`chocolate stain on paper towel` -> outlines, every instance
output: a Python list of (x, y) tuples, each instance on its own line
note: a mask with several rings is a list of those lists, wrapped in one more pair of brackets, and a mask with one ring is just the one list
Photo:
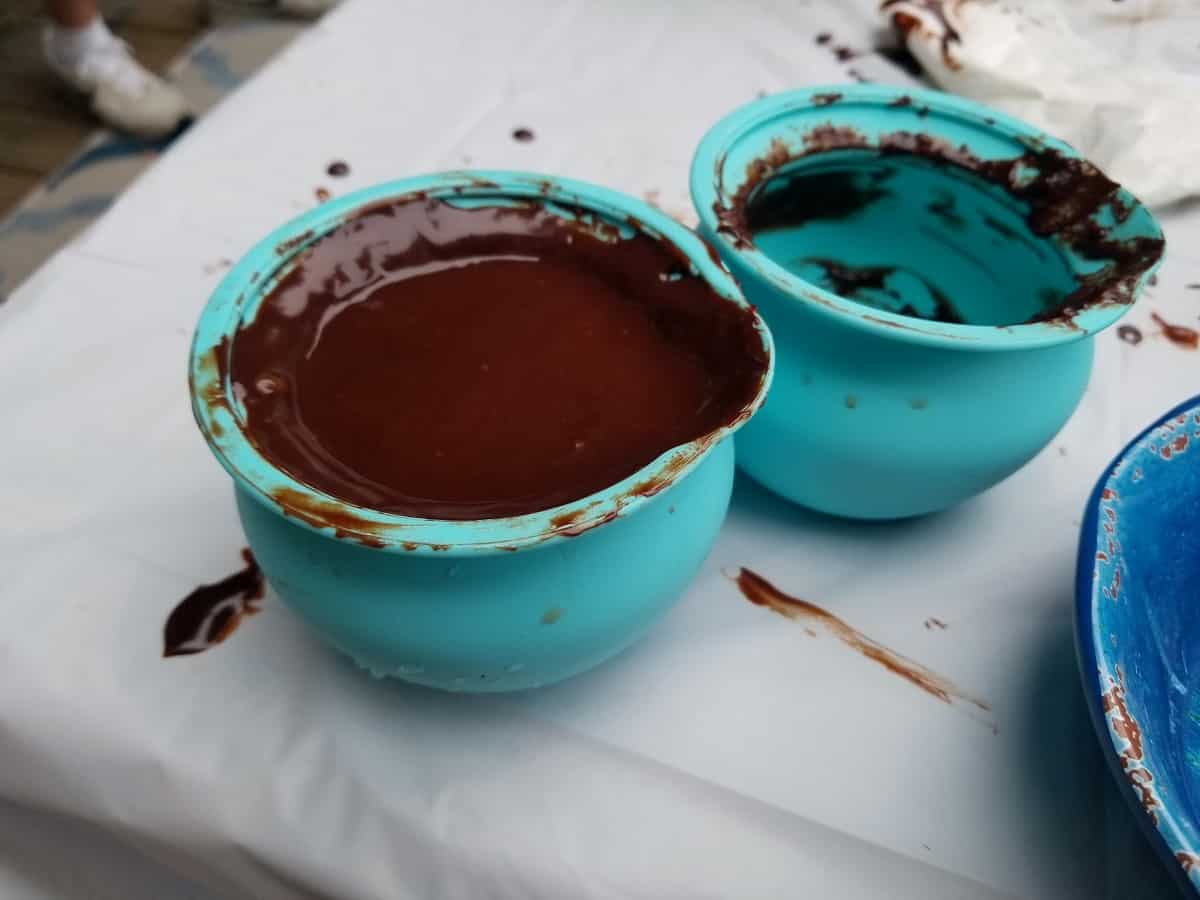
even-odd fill
[(990, 705), (964, 692), (943, 676), (873, 640), (828, 611), (800, 598), (787, 594), (753, 571), (741, 567), (735, 580), (746, 599), (756, 605), (765, 607), (787, 618), (819, 625), (849, 647), (936, 698), (949, 704), (959, 700), (985, 711), (990, 711)]
[(172, 610), (165, 623), (163, 633), (163, 657), (169, 657), (200, 653), (222, 642), (235, 631), (244, 616), (259, 613), (265, 585), (263, 575), (250, 549), (242, 549), (242, 556), (246, 567), (217, 583), (199, 586), (189, 594)]

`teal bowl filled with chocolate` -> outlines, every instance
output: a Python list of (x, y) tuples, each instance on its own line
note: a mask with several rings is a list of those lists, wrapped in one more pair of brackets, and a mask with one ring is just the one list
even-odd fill
[(841, 516), (882, 520), (928, 513), (955, 505), (1011, 475), (1050, 441), (1074, 411), (1089, 381), (1095, 335), (1118, 320), (1133, 303), (1163, 254), (1162, 232), (1148, 209), (1068, 146), (1024, 122), (944, 93), (867, 84), (807, 89), (771, 96), (733, 111), (707, 132), (692, 162), (691, 193), (707, 238), (771, 328), (778, 354), (773, 390), (763, 410), (737, 438), (738, 465), (769, 489), (799, 504)]
[(680, 596), (706, 556), (726, 513), (735, 471), (731, 435), (758, 411), (771, 381), (772, 347), (769, 332), (698, 236), (640, 201), (602, 187), (526, 173), (476, 172), (435, 175), (386, 184), (331, 201), (275, 231), (237, 263), (213, 294), (198, 324), (190, 362), (192, 405), (200, 431), (234, 483), (239, 514), (254, 556), (279, 597), (323, 638), (373, 673), (449, 690), (501, 692), (551, 683), (599, 664), (641, 636)]

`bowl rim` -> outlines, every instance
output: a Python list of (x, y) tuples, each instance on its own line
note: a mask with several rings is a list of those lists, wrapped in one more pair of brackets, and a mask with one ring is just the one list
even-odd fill
[(1102, 706), (1105, 679), (1115, 682), (1116, 678), (1107, 661), (1108, 655), (1105, 642), (1097, 629), (1097, 608), (1103, 599), (1096, 575), (1096, 554), (1100, 545), (1100, 512), (1103, 495), (1127, 463), (1143, 454), (1150, 435), (1179, 416), (1200, 414), (1200, 394), (1173, 407), (1139, 432), (1109, 463), (1095, 485), (1088, 499), (1081, 528), (1076, 571), (1075, 600), (1075, 640), (1077, 661), (1092, 724), (1110, 769), (1142, 830), (1182, 889), (1191, 894), (1200, 894), (1200, 869), (1190, 876), (1176, 857), (1177, 853), (1200, 854), (1200, 845), (1191, 844), (1178, 824), (1170, 807), (1163, 802), (1157, 810), (1157, 823), (1147, 814), (1117, 754), (1115, 742), (1121, 738), (1113, 729)]
[[(711, 449), (748, 421), (765, 400), (774, 373), (774, 350), (770, 331), (709, 245), (700, 236), (649, 204), (615, 190), (577, 180), (530, 172), (494, 170), (459, 170), (411, 177), (377, 184), (334, 198), (276, 228), (249, 250), (233, 265), (211, 294), (196, 325), (189, 357), (189, 390), (194, 418), (209, 448), (239, 488), (269, 509), (312, 531), (387, 552), (438, 553), (451, 556), (466, 553), (497, 553), (545, 546), (577, 536), (638, 511), (699, 465)], [(590, 495), (546, 510), (503, 518), (458, 521), (409, 517), (356, 506), (294, 478), (260, 453), (241, 427), (227, 370), (219, 358), (238, 330), (244, 309), (256, 302), (304, 250), (357, 213), (384, 202), (429, 197), (471, 200), (531, 200), (573, 206), (666, 242), (683, 253), (720, 299), (752, 312), (767, 364), (756, 394), (729, 423), (692, 441), (670, 448), (623, 480)]]
[[(970, 325), (928, 321), (876, 309), (839, 296), (790, 272), (753, 245), (739, 245), (720, 229), (715, 208), (729, 200), (722, 187), (725, 162), (731, 149), (749, 134), (767, 124), (832, 106), (867, 106), (875, 113), (900, 118), (912, 114), (895, 103), (905, 98), (929, 112), (1027, 144), (1054, 149), (1070, 157), (1083, 158), (1073, 147), (1028, 123), (978, 103), (932, 89), (876, 84), (825, 84), (773, 94), (738, 107), (716, 122), (702, 138), (692, 158), (689, 189), (705, 235), (720, 243), (723, 251), (734, 255), (755, 275), (807, 308), (860, 330), (907, 342), (968, 351), (992, 351), (1046, 347), (1072, 342), (1098, 333), (1119, 320), (1134, 304), (1101, 304), (1083, 309), (1067, 323), (1031, 322), (1006, 325)], [(1162, 229), (1152, 213), (1125, 188), (1119, 186), (1117, 197), (1132, 210), (1145, 209), (1151, 232), (1145, 236), (1163, 239)], [(1161, 263), (1161, 257), (1140, 275), (1132, 296), (1136, 296)]]

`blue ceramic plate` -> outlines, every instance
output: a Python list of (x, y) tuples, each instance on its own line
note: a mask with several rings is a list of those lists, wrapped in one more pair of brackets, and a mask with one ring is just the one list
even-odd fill
[(1077, 644), (1081, 671), (1094, 723), (1110, 763), (1145, 830), (1182, 885), (1200, 896), (1200, 693), (1192, 689), (1200, 686), (1200, 400), (1199, 396), (1170, 411), (1125, 448), (1098, 483), (1090, 499), (1082, 527), (1077, 576)]

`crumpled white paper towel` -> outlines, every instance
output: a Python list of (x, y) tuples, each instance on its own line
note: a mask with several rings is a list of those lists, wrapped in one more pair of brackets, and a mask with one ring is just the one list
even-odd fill
[(1131, 62), (1131, 55), (1082, 36), (1075, 26), (1086, 21), (1094, 30), (1108, 22), (1125, 24), (1124, 40), (1136, 39), (1136, 28), (1188, 13), (1182, 3), (1165, 0), (1069, 0), (884, 0), (879, 9), (887, 21), (904, 35), (908, 48), (939, 87), (1018, 116), (1067, 141), (1147, 204), (1162, 205), (1200, 194), (1200, 77), (1162, 65)]

